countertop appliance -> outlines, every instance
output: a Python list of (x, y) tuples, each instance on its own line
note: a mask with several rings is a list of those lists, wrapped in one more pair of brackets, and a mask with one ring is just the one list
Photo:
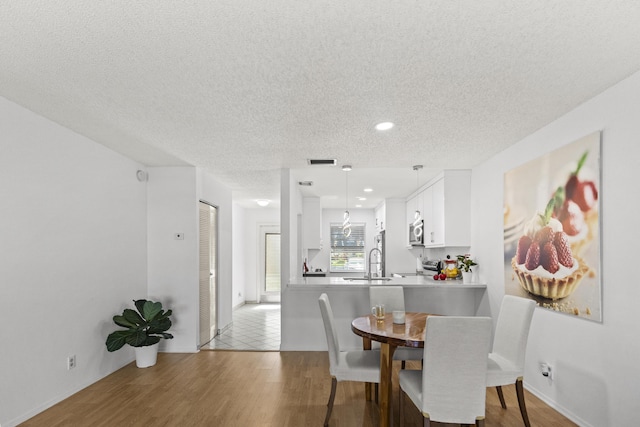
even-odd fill
[(423, 260), (422, 264), (424, 272), (432, 272), (433, 274), (438, 273), (442, 271), (442, 262), (439, 260)]

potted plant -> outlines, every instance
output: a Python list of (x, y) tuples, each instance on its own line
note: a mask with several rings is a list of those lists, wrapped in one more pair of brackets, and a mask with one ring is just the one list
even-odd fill
[(157, 358), (158, 344), (161, 339), (173, 339), (172, 335), (166, 332), (172, 325), (170, 318), (172, 310), (163, 311), (161, 302), (155, 302), (142, 299), (134, 300), (135, 309), (125, 309), (122, 315), (114, 315), (113, 320), (117, 325), (127, 329), (114, 331), (108, 336), (106, 341), (107, 351), (112, 352), (118, 350), (127, 344), (135, 348), (136, 355), (136, 365), (141, 368), (155, 365)]
[(463, 278), (463, 283), (467, 284), (472, 282), (472, 275), (473, 271), (470, 267), (478, 265), (478, 264), (474, 262), (469, 255), (457, 255), (458, 263), (458, 268), (461, 270)]

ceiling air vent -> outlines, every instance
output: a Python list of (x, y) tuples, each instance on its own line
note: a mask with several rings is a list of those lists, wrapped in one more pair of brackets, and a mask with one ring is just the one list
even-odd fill
[(300, 181), (297, 183), (301, 186), (312, 186), (313, 184), (313, 182), (311, 181)]
[(308, 164), (311, 165), (328, 165), (335, 166), (337, 163), (337, 159), (307, 159)]

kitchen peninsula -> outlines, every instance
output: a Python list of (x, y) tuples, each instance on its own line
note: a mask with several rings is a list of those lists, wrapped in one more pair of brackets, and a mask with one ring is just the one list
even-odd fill
[(368, 280), (361, 278), (326, 277), (322, 278), (302, 277), (290, 280), (282, 292), (282, 327), (281, 350), (318, 351), (326, 350), (326, 339), (322, 320), (318, 304), (318, 297), (323, 293), (327, 293), (333, 309), (341, 348), (345, 350), (362, 348), (362, 341), (350, 329), (351, 321), (355, 318), (369, 313), (369, 286), (402, 286), (404, 290), (406, 311), (450, 315), (477, 315), (486, 297), (486, 284), (462, 284), (461, 280), (436, 281), (428, 276), (410, 276)]

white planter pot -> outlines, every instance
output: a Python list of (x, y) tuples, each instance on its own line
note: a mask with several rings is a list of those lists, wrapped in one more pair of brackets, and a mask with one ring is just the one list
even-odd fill
[(472, 278), (472, 283), (482, 283), (480, 282), (479, 271), (479, 266), (477, 265), (473, 267)]
[(156, 365), (159, 343), (155, 344), (150, 346), (134, 347), (135, 351), (136, 359), (136, 366), (139, 368), (144, 368)]
[(469, 284), (473, 283), (473, 273), (471, 272), (464, 272), (464, 271), (462, 272), (463, 284)]

